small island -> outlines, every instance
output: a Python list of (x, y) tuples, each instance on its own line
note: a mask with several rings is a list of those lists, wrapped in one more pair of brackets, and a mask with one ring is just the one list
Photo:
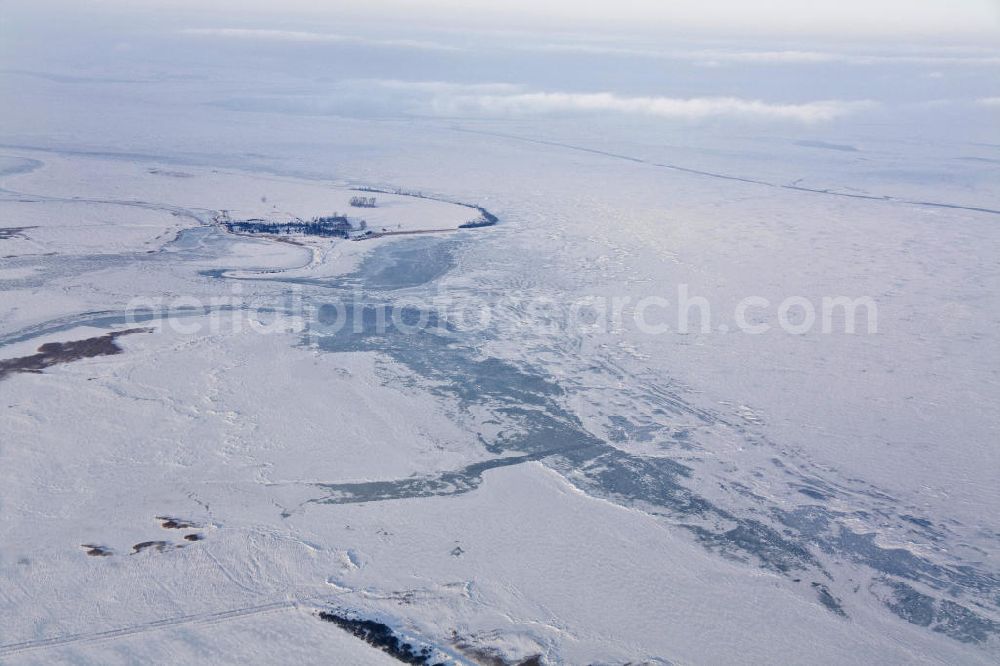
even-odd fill
[(278, 221), (261, 218), (254, 218), (243, 220), (232, 220), (225, 211), (216, 220), (230, 233), (246, 234), (289, 235), (302, 235), (328, 237), (350, 238), (353, 234), (364, 233), (367, 229), (367, 222), (363, 219), (352, 220), (346, 216), (335, 213), (329, 216), (315, 217), (310, 220)]
[[(263, 235), (275, 237), (280, 240), (286, 240), (294, 236), (307, 236), (356, 240), (366, 240), (385, 236), (436, 233), (493, 226), (499, 222), (499, 218), (482, 206), (404, 190), (384, 190), (372, 188), (357, 188), (366, 194), (377, 193), (431, 200), (471, 209), (479, 213), (476, 217), (450, 228), (403, 228), (403, 224), (372, 229), (364, 218), (348, 216), (337, 212), (327, 215), (313, 217), (307, 220), (298, 217), (280, 218), (253, 217), (244, 219), (234, 219), (228, 210), (222, 210), (212, 219), (229, 233), (245, 235)], [(353, 196), (349, 201), (350, 207), (372, 209), (379, 207), (375, 196)]]

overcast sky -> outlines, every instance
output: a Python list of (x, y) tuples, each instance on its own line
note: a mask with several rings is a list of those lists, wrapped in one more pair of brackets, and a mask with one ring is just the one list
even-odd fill
[(1000, 35), (1000, 0), (364, 0), (113, 0), (0, 0), (0, 4), (37, 13), (61, 6), (78, 10), (145, 11), (151, 8), (189, 15), (199, 14), (209, 21), (227, 17), (243, 23), (266, 16), (279, 20), (293, 20), (304, 15), (318, 15), (332, 19), (352, 14), (390, 19), (424, 18), (428, 21), (459, 26), (574, 29), (607, 26), (616, 29), (664, 29), (735, 33), (814, 33), (844, 36), (889, 35), (994, 34)]

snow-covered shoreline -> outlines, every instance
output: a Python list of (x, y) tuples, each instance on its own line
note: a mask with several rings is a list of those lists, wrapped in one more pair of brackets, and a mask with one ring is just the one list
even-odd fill
[[(990, 546), (965, 515), (890, 494), (858, 471), (821, 464), (794, 436), (775, 440), (784, 397), (739, 398), (744, 385), (731, 374), (758, 361), (744, 338), (615, 337), (609, 332), (540, 336), (530, 324), (535, 314), (503, 296), (520, 292), (552, 302), (582, 290), (634, 290), (688, 267), (736, 290), (755, 279), (728, 267), (752, 244), (785, 249), (784, 262), (830, 270), (838, 256), (797, 252), (798, 217), (773, 219), (774, 202), (740, 202), (741, 219), (720, 231), (698, 203), (724, 201), (723, 189), (670, 191), (670, 226), (658, 214), (628, 220), (628, 237), (603, 221), (602, 204), (579, 203), (576, 185), (551, 184), (541, 195), (516, 198), (532, 184), (507, 185), (513, 222), (495, 234), (376, 239), (362, 243), (317, 241), (315, 250), (259, 238), (228, 237), (199, 222), (239, 198), (248, 217), (277, 209), (299, 217), (328, 212), (329, 193), (312, 184), (171, 165), (171, 174), (149, 173), (146, 163), (69, 158), (4, 181), (3, 187), (32, 194), (32, 201), (3, 201), (27, 237), (0, 241), (15, 251), (3, 286), (13, 305), (0, 315), (4, 359), (28, 356), (39, 343), (87, 339), (132, 325), (117, 316), (143, 297), (163, 306), (142, 323), (154, 333), (120, 338), (121, 354), (95, 356), (4, 379), (3, 457), (4, 530), (4, 658), (110, 659), (120, 650), (147, 656), (178, 643), (221, 645), (231, 659), (256, 645), (244, 632), (273, 631), (304, 662), (327, 649), (354, 655), (337, 626), (317, 619), (316, 612), (334, 607), (451, 651), (460, 659), (496, 655), (513, 662), (541, 655), (552, 661), (762, 661), (803, 658), (802, 634), (827, 662), (860, 659), (989, 662), (977, 632), (988, 625), (946, 605), (937, 581), (947, 579), (969, 604), (989, 570), (970, 553)], [(441, 326), (422, 336), (307, 334), (311, 321), (281, 309), (289, 291), (318, 306), (357, 286), (357, 307), (438, 295), (474, 303), (490, 301), (504, 317), (476, 334)], [(846, 365), (860, 352), (866, 370), (878, 360), (879, 340), (806, 338), (761, 340), (752, 351), (782, 355), (786, 376), (819, 345)], [(659, 182), (636, 166), (627, 176), (641, 211)], [(158, 515), (198, 524), (198, 542), (163, 527)], [(237, 309), (247, 328), (210, 328), (212, 314)], [(861, 220), (845, 232), (867, 237), (860, 207), (819, 213)], [(933, 631), (889, 611), (929, 608)], [(573, 176), (606, 182), (605, 164), (578, 165)], [(817, 409), (793, 424), (819, 431), (830, 424)], [(881, 221), (894, 242), (903, 226), (887, 214)], [(418, 209), (425, 222), (447, 209)], [(727, 365), (707, 363), (711, 354), (729, 355)], [(674, 380), (694, 360), (688, 383)], [(928, 212), (908, 229), (935, 222)], [(366, 274), (393, 277), (364, 285)], [(754, 634), (733, 637), (736, 625)]]

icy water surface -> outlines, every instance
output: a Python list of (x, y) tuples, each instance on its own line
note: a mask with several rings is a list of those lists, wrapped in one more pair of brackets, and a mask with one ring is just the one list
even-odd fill
[[(455, 241), (423, 238), (381, 246), (349, 281), (363, 285), (360, 299), (344, 304), (336, 313), (319, 305), (307, 336), (326, 352), (378, 352), (409, 368), (434, 392), (464, 407), (484, 407), (504, 425), (499, 435), (481, 442), (497, 458), (429, 476), (368, 483), (325, 483), (314, 503), (365, 502), (461, 493), (476, 489), (488, 469), (539, 459), (588, 493), (641, 507), (668, 517), (710, 550), (781, 572), (805, 586), (834, 614), (849, 614), (833, 570), (823, 564), (831, 558), (860, 563), (871, 570), (870, 592), (878, 596), (889, 610), (910, 622), (967, 642), (982, 642), (1000, 630), (996, 623), (974, 609), (979, 603), (996, 609), (1000, 595), (1000, 578), (973, 565), (938, 562), (905, 549), (880, 546), (875, 533), (854, 533), (846, 523), (873, 510), (899, 521), (907, 521), (924, 539), (941, 542), (947, 535), (928, 520), (913, 515), (889, 515), (893, 500), (872, 487), (866, 491), (872, 503), (834, 511), (827, 506), (835, 497), (842, 508), (846, 497), (835, 483), (790, 471), (776, 458), (774, 462), (806, 501), (798, 507), (777, 506), (747, 491), (733, 478), (733, 504), (724, 506), (700, 493), (698, 470), (668, 457), (631, 455), (587, 430), (563, 402), (567, 391), (538, 369), (483, 355), (480, 350), (492, 332), (459, 332), (435, 312), (405, 306), (395, 313), (400, 322), (411, 325), (423, 320), (427, 325), (411, 328), (393, 326), (388, 291), (426, 285), (454, 265)], [(709, 426), (738, 428), (719, 414), (688, 404), (680, 395), (661, 386), (645, 391), (638, 382), (621, 395), (655, 404), (663, 410)], [(640, 429), (624, 413), (612, 420), (619, 429)], [(931, 593), (918, 592), (914, 583)]]
[[(483, 354), (484, 344), (499, 333), (489, 328), (473, 332), (460, 331), (436, 312), (411, 305), (392, 310), (395, 294), (432, 296), (435, 281), (456, 266), (454, 254), (466, 239), (421, 237), (378, 246), (354, 274), (335, 280), (295, 280), (312, 314), (304, 340), (328, 353), (375, 351), (410, 369), (420, 386), (465, 410), (491, 414), (492, 437), (481, 436), (481, 446), (495, 457), (463, 468), (392, 481), (318, 484), (313, 505), (381, 501), (465, 493), (479, 487), (487, 470), (539, 460), (588, 493), (647, 510), (685, 530), (709, 550), (784, 574), (834, 613), (848, 616), (852, 605), (846, 594), (874, 594), (890, 611), (909, 622), (964, 642), (979, 643), (1000, 632), (1000, 627), (976, 608), (997, 609), (1000, 604), (1000, 577), (980, 565), (882, 545), (876, 532), (858, 533), (847, 526), (876, 512), (882, 520), (906, 525), (923, 541), (948, 546), (948, 531), (924, 517), (901, 512), (890, 497), (869, 486), (849, 493), (835, 481), (797, 472), (775, 453), (772, 464), (804, 500), (799, 505), (777, 504), (750, 491), (734, 471), (722, 495), (707, 496), (703, 489), (718, 483), (695, 466), (666, 455), (642, 456), (614, 446), (624, 436), (647, 440), (662, 436), (655, 425), (638, 423), (629, 409), (611, 418), (606, 439), (588, 430), (565, 404), (570, 390), (538, 368)], [(626, 377), (620, 394), (623, 404), (651, 405), (662, 413), (683, 416), (687, 421), (749, 438), (746, 445), (759, 445), (741, 425), (728, 422), (726, 416), (690, 403), (666, 382), (657, 384)], [(204, 316), (206, 309), (192, 308), (139, 313), (95, 312), (58, 319), (0, 336), (0, 347), (84, 325), (109, 329), (176, 316)], [(222, 256), (233, 239), (207, 227), (185, 231), (162, 252), (150, 255), (118, 255), (100, 260), (101, 269), (109, 262), (204, 260)], [(864, 585), (843, 579), (831, 561), (862, 565), (871, 573)], [(275, 309), (287, 278), (263, 275), (257, 279), (265, 294), (275, 285)], [(675, 435), (686, 446), (698, 446), (697, 438), (684, 433)], [(223, 272), (201, 273), (209, 279), (225, 280)]]

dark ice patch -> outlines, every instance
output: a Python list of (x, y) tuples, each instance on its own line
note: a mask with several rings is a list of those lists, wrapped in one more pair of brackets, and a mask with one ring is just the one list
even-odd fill
[(819, 601), (829, 610), (843, 617), (848, 617), (843, 608), (840, 600), (833, 596), (828, 587), (824, 584), (817, 582), (812, 582), (811, 586), (816, 590)]
[(938, 600), (931, 596), (918, 591), (906, 583), (888, 580), (884, 582), (890, 593), (885, 601), (887, 607), (898, 616), (910, 623), (933, 630), (965, 643), (984, 643), (993, 635), (1000, 633), (1000, 624), (950, 600)]

